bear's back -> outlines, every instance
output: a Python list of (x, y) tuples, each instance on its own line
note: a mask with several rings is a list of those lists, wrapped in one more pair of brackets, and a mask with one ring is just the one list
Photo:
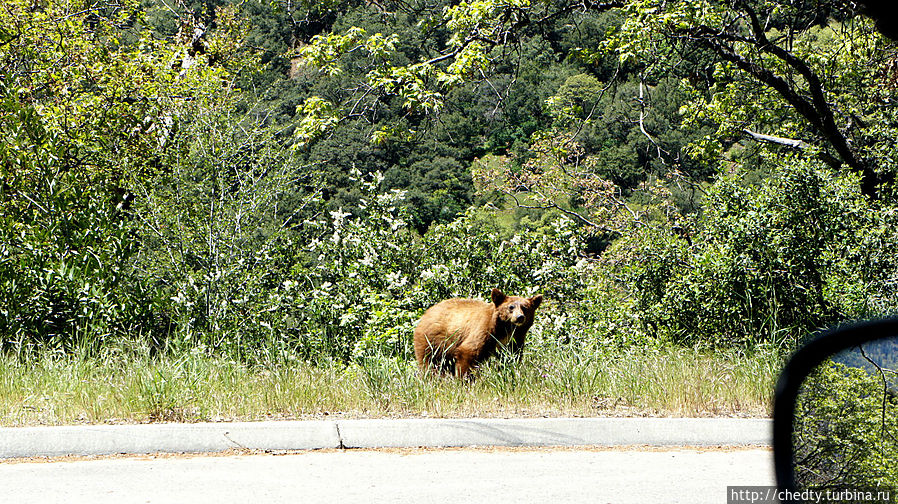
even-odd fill
[(477, 300), (470, 299), (455, 298), (442, 301), (426, 311), (420, 320), (416, 333), (420, 331), (429, 337), (446, 338), (450, 336), (455, 336), (462, 340), (470, 336), (491, 332), (494, 318), (494, 305)]

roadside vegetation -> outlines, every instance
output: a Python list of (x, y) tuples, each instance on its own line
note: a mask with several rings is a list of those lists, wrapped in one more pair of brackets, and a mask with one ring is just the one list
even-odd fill
[[(0, 424), (292, 417), (338, 414), (365, 416), (555, 415), (559, 414), (764, 415), (781, 360), (814, 330), (842, 321), (896, 312), (898, 293), (898, 208), (894, 140), (898, 134), (896, 46), (849, 2), (492, 0), (456, 2), (52, 0), (6, 0), (0, 14)], [(449, 297), (485, 298), (494, 286), (517, 296), (544, 295), (521, 365), (491, 361), (472, 385), (418, 376), (410, 350), (414, 323), (427, 307)]]
[(588, 354), (574, 354), (562, 348), (527, 353), (522, 366), (509, 359), (495, 359), (482, 369), (473, 384), (446, 377), (421, 376), (412, 360), (378, 356), (347, 363), (312, 364), (301, 361), (252, 366), (223, 357), (209, 356), (196, 352), (154, 357), (134, 349), (105, 352), (97, 356), (46, 354), (25, 363), (6, 358), (0, 367), (0, 426), (96, 423), (184, 422), (237, 420), (414, 417), (445, 418), (470, 417), (639, 416), (768, 416), (769, 398), (780, 364), (779, 354), (768, 349), (749, 353), (726, 351), (712, 354), (689, 348), (669, 347)]

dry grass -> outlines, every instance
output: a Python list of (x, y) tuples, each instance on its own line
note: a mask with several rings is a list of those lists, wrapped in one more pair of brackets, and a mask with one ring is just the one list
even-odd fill
[(14, 356), (0, 357), (0, 425), (8, 426), (118, 422), (251, 420), (278, 418), (365, 417), (507, 417), (555, 416), (766, 416), (781, 358), (777, 352), (760, 350), (745, 355), (735, 351), (708, 353), (690, 349), (667, 347), (579, 355), (559, 349), (547, 353), (531, 351), (520, 364), (496, 358), (481, 370), (474, 384), (419, 374), (411, 360), (381, 357), (347, 365), (315, 365), (296, 361), (267, 366), (248, 366), (228, 359), (195, 353), (172, 356), (150, 356), (147, 352), (109, 351), (100, 357), (45, 355), (24, 362)]

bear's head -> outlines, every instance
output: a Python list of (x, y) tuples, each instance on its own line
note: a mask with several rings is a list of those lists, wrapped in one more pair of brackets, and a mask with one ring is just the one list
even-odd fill
[(518, 327), (529, 327), (533, 323), (535, 311), (541, 303), (542, 299), (542, 295), (537, 295), (533, 297), (529, 298), (514, 296), (508, 296), (498, 289), (494, 288), (491, 293), (492, 302), (494, 303), (499, 318)]

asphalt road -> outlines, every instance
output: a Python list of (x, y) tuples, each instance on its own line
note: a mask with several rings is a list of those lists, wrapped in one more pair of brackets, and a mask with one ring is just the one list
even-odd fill
[(417, 502), (562, 503), (572, 502), (605, 503), (725, 503), (727, 485), (773, 485), (772, 452), (767, 448), (573, 448), (403, 449), (377, 450), (318, 450), (280, 455), (268, 454), (195, 456), (138, 456), (40, 461), (0, 461), (0, 501), (14, 503), (280, 503), (324, 502), (329, 503)]

